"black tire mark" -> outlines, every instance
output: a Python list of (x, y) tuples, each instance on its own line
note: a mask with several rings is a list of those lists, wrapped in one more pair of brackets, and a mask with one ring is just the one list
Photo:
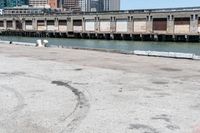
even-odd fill
[[(17, 113), (23, 109), (25, 105), (24, 101), (24, 97), (22, 97), (22, 95), (17, 91), (13, 88), (3, 85), (2, 87), (1, 85), (1, 87), (10, 92), (14, 94), (17, 99), (17, 106), (15, 106), (13, 110), (10, 114), (13, 115), (13, 113)], [(15, 117), (14, 115), (13, 117)]]
[(61, 81), (53, 81), (50, 83), (55, 84), (58, 86), (64, 86), (68, 88), (73, 92), (76, 97), (77, 101), (75, 108), (74, 108), (72, 113), (71, 113), (63, 119), (64, 121), (68, 119), (68, 118), (72, 116), (73, 118), (71, 122), (67, 125), (67, 129), (66, 129), (60, 132), (63, 133), (69, 133), (74, 132), (77, 127), (78, 127), (81, 122), (81, 120), (83, 120), (86, 116), (89, 110), (90, 106), (89, 101), (85, 95), (84, 94), (84, 93), (75, 88), (70, 85), (69, 84), (69, 83)]

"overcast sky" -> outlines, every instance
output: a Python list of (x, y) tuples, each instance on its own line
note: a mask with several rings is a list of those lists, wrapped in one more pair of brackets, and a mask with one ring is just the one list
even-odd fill
[(133, 9), (150, 8), (166, 8), (170, 7), (168, 8), (175, 7), (187, 7), (196, 6), (200, 6), (200, 0), (121, 0), (121, 9), (124, 10), (129, 9)]

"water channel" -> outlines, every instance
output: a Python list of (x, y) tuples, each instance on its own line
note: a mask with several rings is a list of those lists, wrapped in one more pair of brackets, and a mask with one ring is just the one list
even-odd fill
[(28, 37), (8, 36), (0, 36), (0, 39), (3, 40), (8, 41), (27, 42), (35, 43), (37, 39), (46, 39), (49, 41), (49, 45), (51, 46), (62, 45), (65, 47), (71, 47), (86, 48), (109, 49), (121, 51), (125, 51), (129, 52), (135, 50), (153, 51), (172, 52), (191, 53), (198, 55), (200, 55), (200, 43), (196, 43), (176, 42), (157, 42), (137, 41), (126, 41), (106, 40), (97, 40), (81, 39), (77, 39), (57, 38), (46, 38)]

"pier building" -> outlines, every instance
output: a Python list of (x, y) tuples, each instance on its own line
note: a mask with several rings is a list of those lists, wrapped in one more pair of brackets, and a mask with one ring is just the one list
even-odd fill
[(200, 7), (192, 7), (188, 8), (180, 8), (154, 9), (132, 10), (119, 11), (99, 12), (85, 12), (73, 14), (55, 14), (27, 15), (6, 15), (0, 17), (0, 30), (3, 35), (13, 34), (27, 36), (40, 36), (63, 37), (90, 38), (97, 39), (113, 39), (124, 40), (165, 41), (199, 41), (200, 37)]

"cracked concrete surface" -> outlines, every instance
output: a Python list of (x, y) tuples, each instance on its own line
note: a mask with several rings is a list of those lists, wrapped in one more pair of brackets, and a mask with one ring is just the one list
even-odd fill
[(200, 62), (198, 61), (136, 56), (92, 51), (52, 48), (41, 48), (7, 45), (0, 45), (0, 133), (101, 133), (195, 133), (199, 133), (200, 125)]

